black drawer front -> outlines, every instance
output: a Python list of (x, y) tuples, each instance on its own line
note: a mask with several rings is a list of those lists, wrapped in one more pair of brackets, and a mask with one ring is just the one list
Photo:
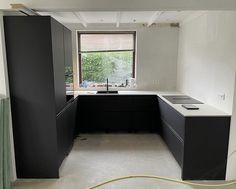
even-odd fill
[(175, 110), (169, 105), (161, 99), (159, 97), (158, 99), (160, 110), (161, 119), (165, 121), (170, 126), (176, 131), (181, 138), (183, 141), (184, 139), (184, 132), (185, 118)]
[(157, 132), (160, 126), (159, 116), (158, 101), (156, 95), (92, 95), (88, 96), (78, 96), (78, 124), (79, 122), (78, 131), (80, 133), (108, 132)]
[(66, 106), (58, 115), (56, 120), (57, 126), (57, 136), (58, 150), (58, 154), (59, 166), (63, 160), (67, 154), (68, 154), (72, 147), (75, 133), (76, 112), (77, 101), (75, 98), (75, 100)]
[(166, 122), (162, 121), (162, 127), (161, 134), (164, 140), (177, 161), (182, 168), (183, 162), (183, 154), (184, 148), (183, 141), (181, 141), (180, 137), (176, 134), (174, 130), (169, 126), (168, 125)]
[(119, 111), (126, 112), (133, 111), (154, 112), (158, 111), (158, 107), (157, 96), (153, 95), (96, 95), (92, 96), (79, 96), (79, 108), (84, 111)]

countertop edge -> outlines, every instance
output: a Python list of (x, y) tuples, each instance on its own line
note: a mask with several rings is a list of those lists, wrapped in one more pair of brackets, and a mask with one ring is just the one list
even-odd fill
[(163, 97), (163, 96), (174, 95), (182, 95), (184, 94), (177, 91), (144, 91), (138, 90), (136, 91), (119, 91), (119, 94), (96, 94), (97, 91), (75, 91), (74, 94), (75, 99), (78, 96), (94, 96), (94, 95), (98, 96), (102, 96), (119, 95), (119, 96), (126, 95), (156, 95), (169, 105), (179, 113), (185, 117), (231, 117), (231, 115), (210, 105), (206, 104), (197, 104), (197, 105), (199, 108), (199, 110), (187, 110), (182, 107), (181, 104), (173, 104)]

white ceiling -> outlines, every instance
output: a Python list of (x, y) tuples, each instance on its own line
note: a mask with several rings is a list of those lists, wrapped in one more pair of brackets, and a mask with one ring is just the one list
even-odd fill
[(92, 11), (94, 12), (88, 11), (84, 11), (82, 12), (38, 12), (39, 14), (44, 15), (49, 15), (53, 17), (57, 20), (63, 23), (81, 23), (86, 27), (87, 24), (102, 23), (111, 23), (118, 24), (117, 27), (119, 24), (126, 23), (145, 23), (147, 24), (151, 22), (152, 23), (178, 23), (182, 22), (185, 18), (197, 11), (143, 11), (121, 12), (114, 12), (106, 11), (108, 12), (96, 11)]
[(88, 23), (112, 23), (116, 22), (116, 18), (117, 14), (116, 12), (80, 12), (81, 17), (85, 19), (83, 20)]
[(50, 10), (59, 11), (145, 11), (168, 10), (236, 10), (236, 0), (19, 0), (0, 0), (0, 9), (7, 9), (11, 8), (10, 4), (19, 3), (19, 2), (32, 9), (43, 11), (52, 11)]

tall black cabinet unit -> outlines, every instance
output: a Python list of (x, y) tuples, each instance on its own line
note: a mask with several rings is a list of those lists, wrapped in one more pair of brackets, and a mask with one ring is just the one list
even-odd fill
[[(72, 111), (70, 106), (75, 106), (76, 101), (71, 100), (70, 103), (66, 103), (65, 71), (64, 26), (49, 16), (5, 16), (4, 21), (5, 35), (7, 55), (8, 70), (10, 91), (12, 114), (17, 176), (19, 178), (55, 178), (59, 177), (59, 171), (60, 164), (69, 150), (69, 144), (65, 147), (63, 141), (63, 136), (60, 134), (62, 130), (65, 132), (65, 127), (69, 130), (73, 129), (75, 119), (73, 115), (67, 115), (63, 116), (64, 113), (68, 114), (68, 111)], [(73, 143), (73, 134), (68, 134), (65, 140), (69, 143)]]

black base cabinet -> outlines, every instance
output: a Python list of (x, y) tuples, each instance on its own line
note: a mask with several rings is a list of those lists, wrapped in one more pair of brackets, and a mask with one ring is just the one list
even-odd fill
[(72, 147), (75, 134), (76, 117), (77, 105), (77, 98), (72, 100), (68, 103), (68, 104), (57, 116), (56, 120), (57, 124), (57, 128), (58, 150), (58, 156), (59, 166), (63, 160), (69, 153)]
[(225, 180), (227, 160), (228, 146), (229, 135), (230, 125), (230, 117), (185, 117), (179, 113), (175, 110), (169, 105), (161, 99), (159, 97), (159, 104), (162, 123), (161, 133), (160, 133), (172, 153), (182, 169), (182, 180)]
[(146, 132), (159, 133), (169, 148), (178, 163), (182, 169), (182, 180), (225, 180), (227, 160), (228, 146), (230, 123), (230, 116), (214, 117), (185, 117), (160, 98), (154, 95), (95, 95), (91, 96), (87, 95), (78, 97), (77, 124), (77, 133), (94, 133), (105, 132), (109, 133), (128, 132)]
[(183, 157), (184, 147), (184, 143), (182, 139), (176, 133), (165, 121), (162, 121), (161, 134), (162, 137), (169, 148), (170, 150), (173, 154), (176, 160), (182, 168), (183, 162)]
[(64, 46), (72, 46), (70, 37), (63, 38), (66, 30), (68, 36), (70, 36), (64, 26), (49, 16), (4, 16), (4, 23), (7, 60), (12, 117), (17, 178), (58, 178), (60, 165), (72, 144), (72, 137), (75, 124), (74, 121), (76, 101), (69, 104), (66, 99), (65, 72), (65, 64), (68, 65), (69, 56), (72, 56), (71, 49)]
[(156, 132), (160, 126), (159, 115), (159, 111), (157, 97), (156, 95), (100, 95), (88, 96), (78, 96), (78, 133), (92, 133), (101, 132), (105, 133), (124, 132)]

